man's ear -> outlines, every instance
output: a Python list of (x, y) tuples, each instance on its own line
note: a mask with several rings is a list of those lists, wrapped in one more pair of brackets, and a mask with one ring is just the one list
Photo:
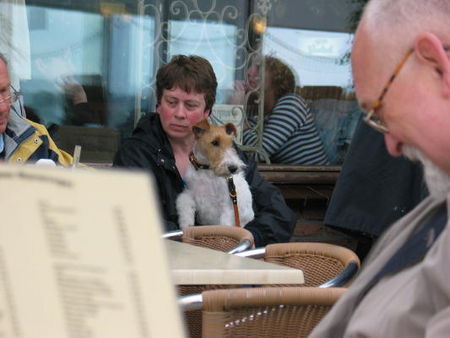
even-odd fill
[(210, 109), (207, 110), (205, 110), (204, 113), (204, 118), (207, 119), (208, 119), (209, 115), (210, 117), (211, 111)]
[(450, 99), (450, 51), (446, 51), (442, 42), (437, 36), (431, 33), (423, 33), (418, 36), (415, 41), (415, 52), (417, 57), (424, 62), (430, 63), (436, 73), (442, 81), (443, 89), (443, 94)]

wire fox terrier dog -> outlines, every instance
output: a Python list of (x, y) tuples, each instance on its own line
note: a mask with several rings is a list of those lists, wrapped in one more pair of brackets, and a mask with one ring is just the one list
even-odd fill
[(193, 126), (193, 130), (196, 142), (189, 158), (191, 162), (186, 170), (185, 181), (186, 185), (185, 189), (178, 197), (176, 203), (180, 228), (191, 226), (197, 223), (205, 225), (215, 225), (244, 226), (254, 218), (254, 214), (252, 206), (252, 197), (249, 186), (244, 176), (245, 164), (239, 157), (233, 145), (233, 138), (236, 134), (236, 127), (231, 123), (221, 126), (210, 125), (207, 120), (203, 121)]

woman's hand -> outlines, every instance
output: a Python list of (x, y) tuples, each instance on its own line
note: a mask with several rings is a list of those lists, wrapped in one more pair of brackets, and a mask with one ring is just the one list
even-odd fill
[(233, 92), (228, 102), (229, 104), (242, 105), (245, 103), (246, 87), (244, 81), (240, 80), (236, 81), (235, 81), (234, 85)]

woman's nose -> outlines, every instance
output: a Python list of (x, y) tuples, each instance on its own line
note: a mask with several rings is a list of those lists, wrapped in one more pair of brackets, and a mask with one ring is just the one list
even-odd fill
[(179, 103), (180, 104), (177, 104), (175, 108), (174, 115), (179, 118), (184, 118), (186, 116), (185, 111), (183, 104)]
[(255, 66), (251, 66), (247, 71), (247, 76), (250, 78), (256, 78), (254, 77), (258, 76), (258, 70)]

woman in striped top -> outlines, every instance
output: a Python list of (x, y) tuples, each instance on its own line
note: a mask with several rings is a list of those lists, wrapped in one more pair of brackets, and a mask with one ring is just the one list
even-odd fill
[[(328, 163), (325, 151), (311, 113), (304, 99), (294, 93), (295, 87), (295, 77), (287, 65), (274, 57), (266, 56), (265, 61), (266, 72), (265, 77), (264, 108), (264, 125), (262, 139), (262, 145), (273, 163), (312, 165), (324, 165)], [(255, 130), (249, 128), (244, 131), (243, 144), (252, 145), (256, 140)], [(253, 83), (251, 79), (258, 75), (258, 69), (253, 66), (248, 70), (249, 84)], [(255, 120), (249, 117), (248, 123), (250, 127), (254, 126)], [(260, 154), (256, 154), (258, 160), (263, 161), (264, 157)]]

